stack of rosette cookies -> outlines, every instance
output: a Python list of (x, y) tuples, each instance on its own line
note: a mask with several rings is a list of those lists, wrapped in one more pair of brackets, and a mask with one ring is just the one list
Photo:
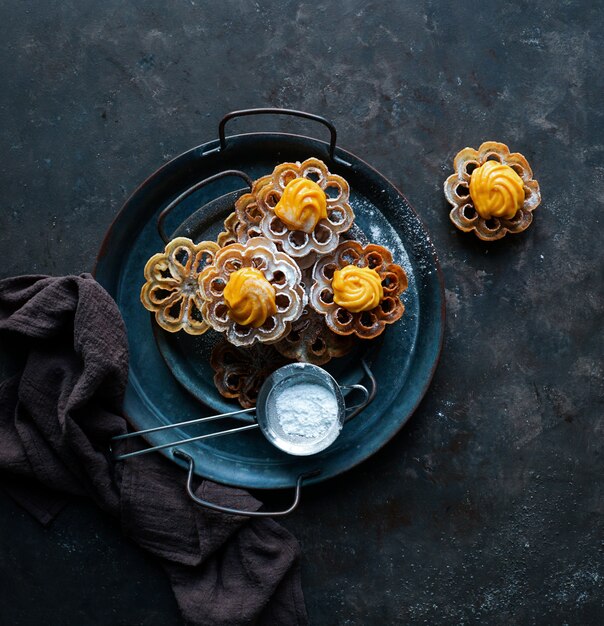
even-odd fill
[(260, 385), (272, 371), (291, 360), (321, 365), (350, 352), (356, 339), (369, 340), (379, 336), (386, 327), (403, 316), (404, 306), (399, 296), (407, 289), (407, 276), (387, 248), (376, 244), (363, 245), (349, 235), (355, 216), (349, 203), (350, 187), (344, 178), (330, 173), (323, 162), (313, 157), (301, 163), (282, 163), (272, 173), (255, 181), (251, 190), (238, 199), (217, 240), (195, 243), (187, 238), (179, 237), (169, 242), (164, 251), (151, 257), (145, 266), (141, 300), (146, 309), (153, 312), (160, 327), (170, 332), (184, 331), (193, 335), (200, 335), (211, 329), (223, 334), (224, 340), (215, 346), (211, 358), (217, 388), (224, 397), (237, 398), (245, 408), (254, 406)]

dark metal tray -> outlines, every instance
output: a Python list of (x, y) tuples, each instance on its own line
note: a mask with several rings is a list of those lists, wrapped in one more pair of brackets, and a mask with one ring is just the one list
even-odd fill
[[(318, 482), (344, 472), (376, 452), (406, 423), (426, 391), (440, 355), (444, 325), (444, 302), (442, 274), (432, 244), (419, 218), (399, 191), (379, 173), (352, 154), (335, 147), (335, 129), (330, 144), (307, 137), (282, 133), (256, 133), (224, 137), (224, 122), (220, 127), (222, 138), (194, 148), (164, 165), (137, 189), (122, 208), (108, 232), (98, 256), (95, 277), (116, 300), (127, 326), (130, 351), (130, 375), (123, 408), (134, 429), (141, 430), (238, 408), (219, 396), (213, 384), (208, 354), (218, 337), (212, 331), (201, 337), (159, 332), (138, 299), (146, 260), (164, 247), (156, 227), (156, 218), (167, 204), (195, 183), (226, 169), (242, 170), (254, 179), (271, 171), (279, 162), (303, 160), (312, 156), (323, 159), (331, 171), (345, 177), (351, 187), (351, 202), (358, 226), (372, 242), (387, 246), (409, 275), (409, 288), (403, 295), (406, 311), (401, 321), (387, 328), (381, 337), (362, 350), (378, 380), (378, 393), (374, 402), (346, 426), (337, 441), (324, 452), (310, 457), (292, 457), (273, 448), (257, 430), (186, 445), (186, 450), (194, 459), (197, 474), (219, 482), (247, 488), (269, 489), (293, 487), (299, 474), (321, 468), (321, 473), (307, 482)], [(171, 212), (165, 228), (197, 239), (216, 237), (242, 183), (236, 179), (222, 179), (189, 196)], [(343, 385), (362, 379), (358, 350), (351, 355), (331, 362), (328, 368)], [(213, 430), (211, 424), (153, 433), (146, 437), (153, 446)], [(168, 457), (184, 465), (166, 450)]]

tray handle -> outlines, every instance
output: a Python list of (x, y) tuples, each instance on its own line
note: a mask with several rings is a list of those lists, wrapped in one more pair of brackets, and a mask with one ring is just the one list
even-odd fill
[(253, 517), (277, 517), (284, 516), (294, 511), (297, 507), (300, 501), (300, 495), (302, 483), (305, 479), (315, 476), (321, 473), (321, 469), (299, 475), (296, 482), (294, 502), (286, 509), (278, 511), (246, 511), (222, 506), (202, 499), (195, 495), (193, 488), (193, 478), (195, 466), (193, 458), (187, 453), (179, 449), (174, 449), (172, 453), (176, 457), (188, 463), (188, 474), (186, 488), (189, 497), (198, 505), (226, 514)]
[(201, 181), (195, 184), (182, 193), (163, 209), (159, 215), (157, 221), (157, 227), (159, 234), (166, 245), (170, 240), (164, 228), (164, 222), (167, 216), (173, 209), (177, 205), (193, 193), (208, 184), (225, 177), (230, 176), (238, 177), (244, 180), (251, 190), (253, 183), (252, 179), (244, 172), (237, 170), (224, 170)]
[(234, 118), (261, 114), (259, 115), (267, 114), (286, 115), (298, 117), (315, 121), (323, 125), (329, 129), (330, 133), (329, 156), (332, 161), (335, 160), (335, 153), (337, 134), (336, 129), (332, 122), (321, 116), (297, 110), (277, 108), (254, 108), (230, 112), (223, 117), (219, 124), (218, 132), (220, 143), (220, 150), (225, 150), (227, 145), (225, 133), (225, 127), (228, 121)]

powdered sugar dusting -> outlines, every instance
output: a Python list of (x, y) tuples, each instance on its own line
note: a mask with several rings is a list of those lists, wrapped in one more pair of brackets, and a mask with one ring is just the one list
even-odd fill
[(355, 214), (355, 224), (367, 237), (370, 243), (381, 245), (390, 250), (393, 256), (393, 261), (402, 266), (411, 282), (415, 282), (414, 270), (406, 250), (399, 236), (382, 213), (378, 211), (373, 203), (358, 193), (354, 193), (351, 203)]
[(321, 438), (331, 429), (338, 419), (338, 407), (337, 400), (333, 392), (321, 385), (314, 383), (300, 383), (284, 389), (277, 396), (275, 405), (280, 426), (287, 435), (315, 439)]

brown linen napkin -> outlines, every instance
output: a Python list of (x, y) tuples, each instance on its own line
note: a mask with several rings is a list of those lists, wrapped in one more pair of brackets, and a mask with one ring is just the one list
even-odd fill
[[(308, 623), (300, 584), (299, 547), (294, 537), (271, 519), (252, 519), (221, 514), (196, 506), (184, 493), (184, 472), (159, 454), (143, 455), (115, 465), (107, 455), (109, 439), (128, 430), (120, 411), (128, 372), (127, 340), (123, 322), (114, 301), (90, 275), (62, 277), (24, 276), (0, 280), (0, 352), (15, 359), (17, 372), (0, 383), (0, 476), (8, 492), (42, 523), (49, 523), (64, 504), (66, 495), (89, 496), (104, 510), (119, 516), (124, 533), (162, 561), (184, 618), (190, 624), (220, 625), (257, 624), (302, 625)], [(244, 491), (201, 480), (196, 495), (229, 506), (257, 510), (262, 504)]]

